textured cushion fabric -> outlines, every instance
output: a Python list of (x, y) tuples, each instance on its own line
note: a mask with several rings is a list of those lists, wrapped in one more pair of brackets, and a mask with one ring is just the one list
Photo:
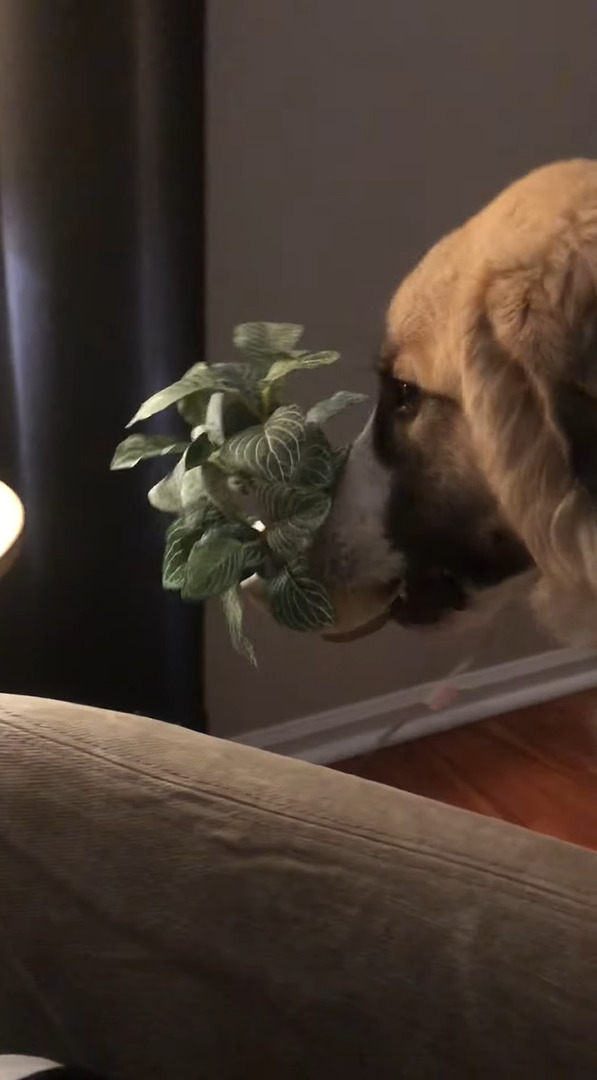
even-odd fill
[(36, 1058), (19, 1055), (2, 1055), (0, 1057), (0, 1080), (29, 1080), (36, 1075), (47, 1074), (49, 1070), (55, 1072), (58, 1065), (46, 1059)]
[(41, 700), (0, 695), (0, 1053), (34, 1054), (93, 1068), (114, 1080), (235, 1080), (251, 1076), (289, 1080), (430, 1078), (585, 1077), (597, 1075), (595, 1016), (597, 993), (597, 856), (587, 851), (342, 774), (224, 742), (145, 719)]
[(0, 1054), (0, 1080), (103, 1080), (98, 1075), (76, 1066), (72, 1067), (63, 1065), (43, 1059), (20, 1055), (6, 1055)]

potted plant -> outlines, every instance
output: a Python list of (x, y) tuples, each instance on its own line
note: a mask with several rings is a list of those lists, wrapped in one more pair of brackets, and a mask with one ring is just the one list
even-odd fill
[(242, 628), (243, 610), (240, 585), (258, 574), (272, 615), (280, 624), (298, 631), (318, 630), (334, 622), (333, 606), (324, 585), (311, 576), (305, 556), (314, 535), (329, 514), (334, 488), (347, 452), (333, 447), (322, 429), (325, 422), (346, 407), (367, 400), (363, 394), (340, 391), (304, 411), (283, 396), (286, 376), (336, 362), (339, 354), (333, 351), (313, 352), (297, 348), (304, 328), (294, 324), (260, 323), (237, 325), (232, 340), (240, 355), (236, 363), (196, 363), (176, 382), (153, 395), (140, 408), (128, 426), (133, 426), (174, 405), (190, 429), (188, 438), (133, 433), (116, 448), (111, 469), (128, 469), (145, 459), (166, 455), (179, 458), (171, 471), (148, 492), (151, 505), (174, 518), (166, 531), (162, 576), (164, 588), (179, 591), (185, 600), (202, 601), (219, 595), (235, 648), (255, 663), (255, 653)]

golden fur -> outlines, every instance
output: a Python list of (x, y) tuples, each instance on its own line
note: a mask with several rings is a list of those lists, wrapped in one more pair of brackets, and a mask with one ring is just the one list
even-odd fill
[(565, 639), (597, 642), (597, 503), (575, 474), (570, 449), (570, 432), (563, 429), (558, 413), (558, 397), (569, 387), (581, 387), (593, 402), (597, 446), (597, 162), (580, 160), (545, 166), (512, 185), (472, 219), (438, 243), (400, 287), (390, 307), (387, 323), (388, 345), (395, 353), (394, 374), (419, 385), (430, 395), (444, 396), (460, 403), (478, 463), (507, 520), (532, 555), (541, 575), (536, 597), (543, 618)]

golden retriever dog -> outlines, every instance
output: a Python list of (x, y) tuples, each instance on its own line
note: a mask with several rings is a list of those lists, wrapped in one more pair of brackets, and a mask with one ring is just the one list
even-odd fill
[(390, 305), (379, 361), (379, 396), (373, 415), (352, 448), (330, 517), (313, 551), (313, 563), (333, 593), (338, 620), (330, 636), (339, 640), (372, 630), (391, 618), (404, 625), (436, 625), (477, 604), (480, 596), (511, 596), (512, 585), (529, 590), (542, 618), (563, 641), (597, 644), (597, 161), (577, 160), (544, 166), (509, 187), (484, 209), (439, 242), (401, 284)]

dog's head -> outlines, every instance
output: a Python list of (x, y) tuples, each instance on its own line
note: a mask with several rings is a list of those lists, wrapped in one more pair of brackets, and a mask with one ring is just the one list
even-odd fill
[(548, 166), (519, 181), (475, 217), (432, 249), (398, 290), (390, 306), (383, 345), (378, 358), (379, 397), (371, 419), (353, 447), (328, 521), (313, 551), (313, 564), (332, 590), (338, 615), (337, 637), (377, 626), (390, 617), (405, 625), (434, 625), (476, 604), (476, 599), (530, 572), (545, 620), (570, 641), (589, 625), (597, 640), (597, 163), (577, 161)]

